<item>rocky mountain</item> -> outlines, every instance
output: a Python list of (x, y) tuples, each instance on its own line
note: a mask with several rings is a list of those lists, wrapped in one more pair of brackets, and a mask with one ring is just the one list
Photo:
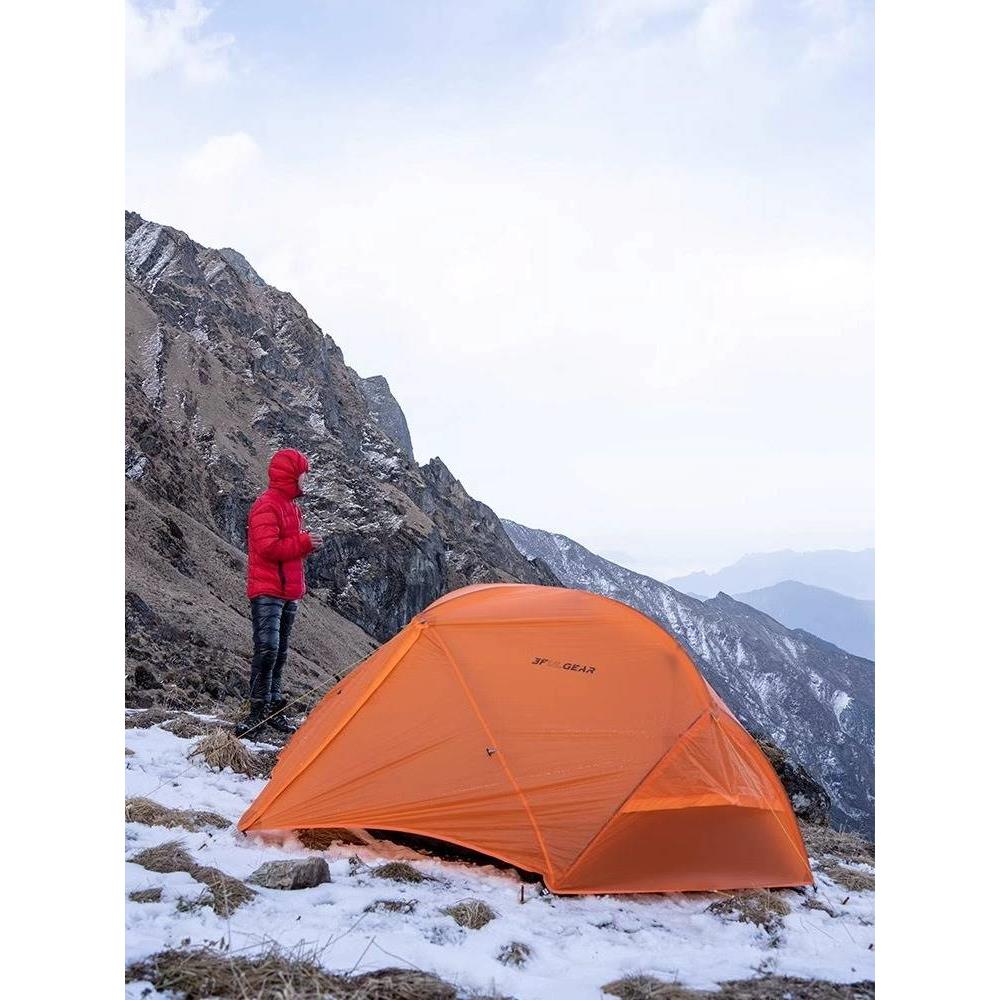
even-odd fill
[(505, 529), (523, 554), (546, 563), (565, 585), (599, 593), (631, 605), (664, 626), (684, 644), (710, 683), (749, 730), (766, 737), (822, 782), (832, 801), (832, 822), (871, 834), (874, 826), (874, 663), (849, 653), (803, 630), (788, 628), (766, 614), (723, 594), (704, 602), (598, 556), (568, 537), (504, 520)]
[(370, 411), (377, 424), (387, 438), (391, 441), (413, 462), (414, 457), (408, 425), (402, 409), (392, 394), (385, 376), (376, 375), (359, 379), (359, 384), (368, 402)]
[(831, 590), (861, 600), (874, 600), (875, 554), (873, 548), (858, 551), (830, 550), (799, 552), (788, 550), (747, 555), (733, 564), (713, 573), (699, 572), (666, 581), (674, 589), (693, 596), (709, 596), (722, 591), (730, 594), (743, 593), (772, 586), (784, 581), (794, 581)]
[(546, 566), (530, 561), (515, 548), (493, 511), (469, 496), (441, 459), (415, 464), (405, 419), (383, 378), (362, 379), (345, 364), (342, 352), (292, 296), (268, 285), (237, 250), (202, 247), (182, 232), (128, 212), (125, 219), (126, 319), (126, 576), (127, 694), (132, 704), (175, 703), (183, 707), (240, 696), (245, 689), (249, 643), (248, 605), (243, 595), (246, 514), (253, 499), (266, 484), (266, 463), (277, 448), (294, 446), (310, 456), (316, 479), (314, 494), (303, 501), (306, 526), (325, 540), (307, 566), (313, 591), (304, 603), (289, 672), (290, 685), (304, 688), (344, 670), (445, 591), (474, 582), (507, 581), (559, 584)]
[(875, 605), (873, 601), (857, 600), (824, 588), (811, 586), (794, 581), (783, 581), (770, 587), (734, 595), (735, 599), (758, 609), (790, 627), (810, 632), (856, 655), (874, 659), (875, 649)]

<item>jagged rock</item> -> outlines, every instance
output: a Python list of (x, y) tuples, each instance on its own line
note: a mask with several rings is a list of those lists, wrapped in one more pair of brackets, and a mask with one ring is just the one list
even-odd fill
[(829, 826), (830, 816), (831, 798), (828, 792), (800, 765), (790, 759), (787, 753), (765, 737), (758, 733), (751, 733), (767, 757), (784, 787), (796, 816), (803, 822), (819, 826)]
[(328, 863), (323, 858), (310, 858), (303, 860), (267, 862), (259, 867), (248, 877), (247, 881), (270, 889), (293, 890), (313, 887), (332, 881)]
[(414, 457), (408, 425), (404, 413), (393, 395), (384, 376), (378, 375), (360, 379), (359, 383), (367, 400), (373, 417), (381, 430), (406, 456), (412, 462)]

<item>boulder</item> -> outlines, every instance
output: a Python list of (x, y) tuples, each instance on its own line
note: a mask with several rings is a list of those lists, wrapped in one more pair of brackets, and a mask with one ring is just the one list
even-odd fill
[(786, 752), (759, 733), (751, 733), (771, 764), (784, 787), (796, 817), (802, 822), (819, 826), (828, 826), (830, 821), (831, 797), (824, 787), (817, 782), (801, 765), (790, 759)]
[(247, 881), (270, 889), (292, 890), (308, 888), (331, 882), (330, 870), (326, 861), (321, 858), (310, 858), (302, 860), (280, 861), (268, 862), (262, 865), (250, 875)]

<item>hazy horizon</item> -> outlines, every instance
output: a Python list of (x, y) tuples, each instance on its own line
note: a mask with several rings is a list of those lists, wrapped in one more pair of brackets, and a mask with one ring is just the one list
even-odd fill
[(831, 0), (773, 4), (736, 0), (610, 0), (588, 3), (304, 3), (280, 9), (264, 3), (128, 3), (127, 206), (211, 246), (234, 246), (271, 283), (294, 294), (362, 375), (384, 374), (407, 416), (419, 460), (438, 454), (472, 494), (509, 519), (567, 535), (601, 555), (659, 579), (721, 568), (752, 552), (873, 546), (872, 139), (872, 16), (870, 4)]

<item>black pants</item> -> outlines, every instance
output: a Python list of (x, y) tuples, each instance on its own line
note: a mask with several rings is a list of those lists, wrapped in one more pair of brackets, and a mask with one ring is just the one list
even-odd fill
[(250, 684), (251, 701), (267, 703), (281, 700), (282, 671), (287, 657), (288, 644), (299, 602), (268, 596), (260, 596), (251, 599), (251, 611), (254, 653), (251, 667)]

